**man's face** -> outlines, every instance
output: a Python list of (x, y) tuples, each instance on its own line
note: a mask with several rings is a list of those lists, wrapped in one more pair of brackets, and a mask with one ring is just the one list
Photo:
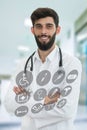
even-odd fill
[(47, 50), (51, 48), (55, 41), (55, 37), (57, 33), (57, 29), (54, 23), (54, 21), (52, 17), (45, 17), (47, 18), (42, 18), (36, 21), (34, 25), (34, 27), (32, 27), (32, 31), (35, 37), (37, 44), (38, 48), (41, 50)]

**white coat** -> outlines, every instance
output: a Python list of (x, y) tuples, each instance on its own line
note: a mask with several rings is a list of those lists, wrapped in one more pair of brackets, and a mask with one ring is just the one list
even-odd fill
[[(74, 130), (74, 121), (76, 114), (78, 105), (79, 97), (80, 90), (81, 76), (82, 67), (80, 61), (75, 57), (62, 52), (63, 60), (63, 67), (65, 72), (65, 76), (62, 82), (58, 83), (60, 84), (53, 83), (53, 77), (58, 70), (59, 70), (59, 65), (58, 67), (59, 61), (59, 57), (60, 59), (58, 47), (55, 47), (55, 48), (48, 56), (45, 63), (42, 63), (38, 55), (38, 52), (36, 52), (33, 58), (34, 68), (33, 73), (32, 71), (33, 76), (33, 80), (29, 87), (31, 88), (32, 93), (30, 98), (29, 101), (23, 104), (18, 104), (15, 99), (16, 94), (13, 91), (13, 87), (16, 86), (17, 86), (15, 79), (16, 79), (16, 75), (20, 72), (23, 71), (25, 63), (26, 60), (21, 62), (21, 63), (17, 69), (17, 70), (13, 77), (12, 76), (11, 84), (9, 87), (9, 89), (5, 98), (5, 106), (8, 112), (13, 113), (15, 113), (15, 111), (18, 107), (23, 106), (27, 106), (28, 108), (28, 113), (23, 117), (22, 118), (22, 130), (65, 130)], [(36, 112), (34, 111), (38, 109), (34, 105), (39, 103), (43, 105), (44, 103), (44, 98), (41, 100), (35, 100), (34, 95), (36, 91), (42, 88), (44, 88), (48, 94), (50, 90), (51, 89), (55, 87), (57, 87), (60, 89), (61, 95), (54, 107), (50, 110), (48, 109), (50, 108), (44, 108), (40, 111)], [(48, 70), (50, 73), (50, 79), (48, 83), (44, 85), (40, 85), (39, 82), (37, 80), (39, 73), (45, 70)], [(71, 91), (66, 94), (65, 95), (65, 90), (67, 93), (67, 86), (70, 90)], [(29, 62), (27, 70), (29, 70), (30, 63)], [(39, 109), (41, 106), (38, 107), (38, 108)]]

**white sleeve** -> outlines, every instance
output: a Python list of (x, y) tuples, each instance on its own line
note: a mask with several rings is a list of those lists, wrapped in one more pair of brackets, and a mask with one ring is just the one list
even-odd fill
[(15, 100), (15, 97), (16, 95), (13, 90), (13, 87), (16, 85), (13, 79), (11, 79), (10, 86), (9, 84), (8, 89), (4, 99), (4, 105), (8, 113), (9, 111), (10, 114), (14, 114), (15, 109), (19, 106), (18, 105)]

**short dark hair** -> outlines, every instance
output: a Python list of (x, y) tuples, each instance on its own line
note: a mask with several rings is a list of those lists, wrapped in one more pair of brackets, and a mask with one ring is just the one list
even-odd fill
[(57, 27), (59, 23), (59, 17), (57, 13), (55, 13), (57, 12), (50, 8), (37, 8), (31, 15), (31, 20), (34, 27), (34, 25), (36, 20), (41, 19), (39, 18), (52, 17), (56, 26)]

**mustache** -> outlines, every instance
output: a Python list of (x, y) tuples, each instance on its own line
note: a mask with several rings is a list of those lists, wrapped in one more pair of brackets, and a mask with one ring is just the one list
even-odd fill
[(50, 36), (43, 34), (41, 35), (36, 36), (39, 38), (43, 37), (47, 37), (50, 38)]

